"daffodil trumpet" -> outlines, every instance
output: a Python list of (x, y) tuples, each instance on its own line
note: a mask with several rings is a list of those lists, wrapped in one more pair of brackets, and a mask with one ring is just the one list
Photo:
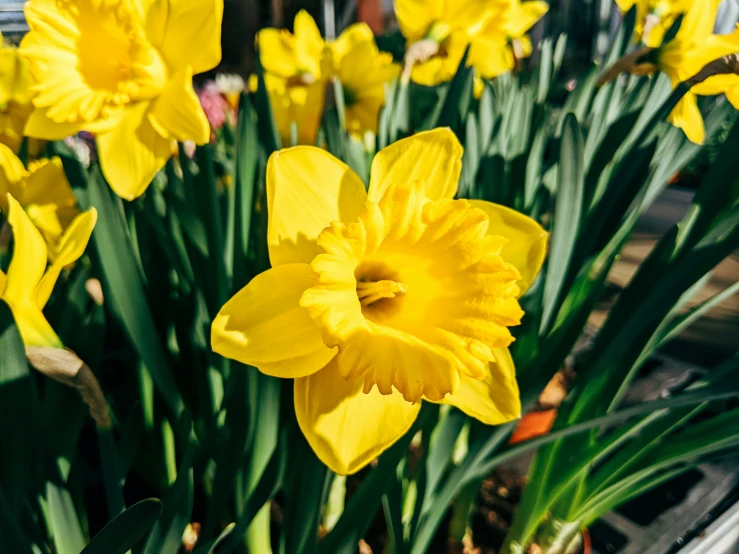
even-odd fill
[(268, 227), (267, 238), (272, 268), (257, 276), (222, 307), (212, 326), (212, 348), (222, 355), (253, 366), (271, 376), (295, 379), (294, 400), (298, 423), (317, 456), (337, 474), (355, 473), (400, 438), (413, 425), (423, 400), (453, 405), (486, 424), (498, 424), (520, 417), (521, 407), (513, 362), (507, 347), (514, 340), (508, 328), (519, 324), (523, 314), (517, 299), (536, 277), (545, 256), (547, 234), (535, 221), (510, 209), (484, 201), (454, 200), (461, 169), (462, 147), (449, 129), (436, 129), (397, 142), (378, 152), (372, 163), (369, 190), (347, 166), (323, 150), (313, 147), (296, 147), (274, 153), (267, 166)]

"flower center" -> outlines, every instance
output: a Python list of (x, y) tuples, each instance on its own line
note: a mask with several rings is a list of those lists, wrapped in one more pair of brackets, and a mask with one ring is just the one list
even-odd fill
[(487, 363), (493, 359), (492, 349), (508, 346), (513, 339), (507, 327), (519, 324), (522, 313), (517, 301), (519, 272), (499, 256), (505, 238), (486, 234), (489, 222), (486, 214), (463, 200), (427, 201), (422, 182), (390, 186), (378, 205), (368, 201), (357, 222), (334, 222), (319, 235), (317, 243), (324, 250), (310, 264), (316, 274), (314, 286), (304, 291), (300, 302), (316, 324), (326, 345), (338, 348), (338, 369), (343, 378), (350, 380), (363, 376), (365, 393), (376, 385), (382, 394), (390, 394), (395, 388), (411, 403), (422, 397), (439, 400), (459, 386), (460, 373), (479, 379), (484, 378)]
[(361, 281), (357, 282), (357, 296), (360, 301), (361, 306), (365, 308), (373, 305), (380, 300), (395, 298), (396, 294), (405, 294), (408, 290), (408, 285), (404, 283), (390, 280), (382, 280), (378, 281)]

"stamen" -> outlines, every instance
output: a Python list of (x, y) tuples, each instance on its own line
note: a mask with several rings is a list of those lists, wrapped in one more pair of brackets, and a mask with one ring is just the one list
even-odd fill
[(408, 289), (408, 285), (404, 283), (387, 280), (379, 280), (381, 281), (369, 282), (359, 281), (356, 288), (358, 297), (362, 307), (366, 307), (379, 300), (385, 298), (394, 298), (396, 294), (406, 293)]

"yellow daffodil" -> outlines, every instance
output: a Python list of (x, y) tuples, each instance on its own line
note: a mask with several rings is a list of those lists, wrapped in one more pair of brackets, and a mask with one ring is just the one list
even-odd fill
[[(652, 35), (646, 28), (644, 41), (648, 43), (617, 62), (606, 73), (603, 80), (612, 78), (625, 69), (639, 74), (648, 74), (660, 70), (668, 75), (674, 86), (693, 78), (712, 62), (722, 57), (739, 51), (739, 31), (727, 36), (716, 36), (713, 32), (720, 0), (703, 0), (690, 2), (666, 1), (658, 2), (644, 2), (644, 6), (638, 4), (644, 13), (665, 19), (665, 23), (658, 23), (663, 30)], [(697, 103), (696, 94), (712, 95), (724, 92), (735, 105), (739, 102), (733, 89), (734, 77), (727, 75), (719, 75), (695, 86), (684, 96), (668, 118), (671, 123), (684, 131), (689, 140), (699, 144), (703, 143), (705, 133), (703, 119)], [(680, 27), (673, 39), (664, 42), (666, 30), (671, 26), (666, 23), (674, 22), (682, 9), (686, 9)], [(634, 3), (622, 2), (621, 9), (629, 7)], [(658, 24), (653, 21), (653, 29)]]
[(527, 33), (547, 12), (549, 8), (548, 4), (542, 1), (498, 0), (494, 4), (493, 12), (487, 19), (481, 30), (472, 36), (469, 58), (469, 62), (483, 79), (491, 79), (516, 68), (522, 59), (531, 56), (533, 48)]
[(276, 124), (284, 144), (290, 144), (293, 125), (297, 127), (297, 142), (301, 144), (315, 144), (323, 108), (325, 95), (325, 81), (330, 70), (330, 59), (319, 30), (313, 18), (302, 9), (296, 16), (294, 22), (294, 35), (283, 29), (268, 28), (260, 31), (257, 36), (261, 64), (265, 71), (265, 83), (270, 99)]
[[(464, 0), (460, 2), (449, 0), (437, 0), (430, 6), (419, 0), (396, 0), (395, 9), (400, 27), (410, 46), (405, 62), (413, 64), (411, 78), (417, 83), (431, 86), (450, 80), (456, 71), (466, 48), (470, 46), (468, 65), (474, 67), (478, 77), (489, 79), (515, 69), (520, 59), (531, 56), (532, 46), (526, 33), (548, 10), (548, 5), (543, 1), (497, 0)], [(481, 82), (476, 83), (476, 92), (481, 92)]]
[(0, 298), (8, 304), (13, 314), (23, 341), (28, 346), (39, 346), (62, 347), (62, 343), (42, 313), (43, 308), (51, 295), (54, 286), (64, 267), (74, 262), (83, 254), (97, 220), (97, 213), (94, 208), (80, 214), (71, 223), (60, 239), (57, 255), (53, 263), (47, 269), (47, 249), (43, 237), (21, 206), (11, 195), (7, 195), (8, 210), (7, 217), (13, 233), (14, 243), (13, 256), (11, 260), (7, 275), (0, 271)]
[(429, 87), (448, 81), (455, 73), (471, 37), (478, 33), (492, 13), (490, 0), (434, 0), (430, 2), (423, 0), (395, 0), (394, 7), (400, 29), (407, 42), (406, 68), (412, 68), (410, 77), (415, 82)]
[(0, 143), (9, 146), (13, 151), (18, 152), (23, 136), (23, 132), (26, 121), (32, 110), (30, 86), (30, 74), (25, 60), (19, 56), (17, 49), (4, 44), (2, 35), (0, 32)]
[(437, 129), (402, 140), (379, 152), (372, 163), (369, 190), (346, 165), (316, 147), (298, 147), (277, 152), (270, 158), (267, 169), (268, 225), (267, 239), (272, 268), (256, 277), (221, 309), (212, 326), (212, 347), (219, 354), (255, 366), (268, 375), (295, 379), (294, 400), (298, 423), (318, 457), (337, 474), (355, 473), (401, 437), (413, 424), (423, 399), (452, 405), (487, 424), (498, 424), (519, 417), (521, 408), (513, 363), (507, 348), (513, 339), (507, 327), (519, 324), (522, 314), (517, 299), (539, 272), (545, 253), (547, 234), (536, 222), (510, 209), (483, 201), (454, 200), (461, 168), (462, 147), (449, 129)]
[(78, 214), (75, 197), (67, 180), (59, 158), (45, 159), (30, 162), (28, 171), (7, 145), (0, 144), (0, 211), (7, 213), (9, 207), (7, 200), (8, 194), (16, 199), (24, 209), (35, 226), (41, 232), (49, 250), (50, 260), (55, 258), (63, 232)]
[(634, 31), (634, 41), (650, 47), (660, 47), (666, 33), (675, 21), (678, 16), (687, 12), (693, 3), (706, 1), (704, 0), (615, 0), (621, 12), (627, 13), (635, 4), (637, 9), (636, 23)]
[(400, 65), (393, 62), (391, 54), (380, 52), (375, 42), (374, 36), (369, 26), (363, 22), (348, 27), (330, 47), (333, 61), (333, 74), (338, 77), (343, 88), (346, 124), (348, 132), (361, 138), (367, 130), (376, 134), (380, 108), (385, 104), (385, 88), (400, 72)]
[(30, 0), (26, 5), (26, 17), (30, 30), (21, 43), (21, 54), (28, 59), (34, 83), (33, 112), (26, 126), (26, 135), (48, 139), (60, 139), (84, 129), (96, 134), (101, 167), (112, 188), (123, 198), (132, 199), (142, 194), (173, 152), (174, 142), (190, 140), (203, 145), (211, 138), (209, 124), (192, 86), (192, 75), (214, 68), (221, 58), (220, 37), (223, 0)]
[[(668, 75), (674, 85), (692, 78), (710, 63), (726, 55), (739, 51), (739, 35), (735, 34), (729, 37), (717, 37), (713, 32), (720, 0), (701, 0), (693, 3), (685, 14), (680, 28), (675, 38), (657, 49), (657, 66)], [(694, 88), (686, 94), (670, 116), (670, 122), (684, 131), (689, 140), (700, 145), (704, 142), (705, 131), (703, 119), (697, 103), (696, 95), (701, 89)], [(704, 93), (721, 82), (719, 78), (702, 86)]]

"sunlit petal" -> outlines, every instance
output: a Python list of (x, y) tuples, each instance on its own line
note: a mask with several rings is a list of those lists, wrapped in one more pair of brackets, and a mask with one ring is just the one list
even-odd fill
[(363, 393), (361, 378), (349, 383), (340, 376), (336, 367), (336, 363), (332, 361), (327, 367), (312, 375), (295, 381), (294, 394), (296, 416), (301, 429), (320, 460), (336, 473), (342, 475), (355, 473), (365, 466), (404, 435), (413, 424), (420, 408), (420, 403), (412, 404), (405, 401), (398, 392), (385, 396), (375, 389), (368, 394)]
[(364, 184), (350, 168), (323, 150), (315, 147), (302, 146), (274, 153), (267, 164), (267, 188), (269, 217), (268, 240), (270, 259), (272, 266), (295, 262), (310, 263), (320, 251), (316, 243), (319, 233), (334, 220), (349, 221), (356, 219), (363, 206), (366, 196)]
[(258, 368), (266, 374), (286, 378), (297, 378), (312, 374), (326, 365), (335, 355), (336, 349), (327, 348), (322, 341), (318, 329), (308, 315), (307, 311), (299, 305), (299, 300), (304, 291), (312, 285), (313, 272), (308, 264), (288, 264), (270, 269), (256, 277), (224, 305), (213, 323), (211, 341), (213, 350), (224, 356)]
[(394, 143), (379, 152), (372, 161), (369, 191), (369, 200), (378, 203), (389, 186), (394, 184), (411, 183), (418, 180), (424, 183), (426, 196), (430, 199), (452, 198), (456, 193), (461, 169), (462, 147), (453, 132), (447, 128), (441, 128), (420, 133)]

